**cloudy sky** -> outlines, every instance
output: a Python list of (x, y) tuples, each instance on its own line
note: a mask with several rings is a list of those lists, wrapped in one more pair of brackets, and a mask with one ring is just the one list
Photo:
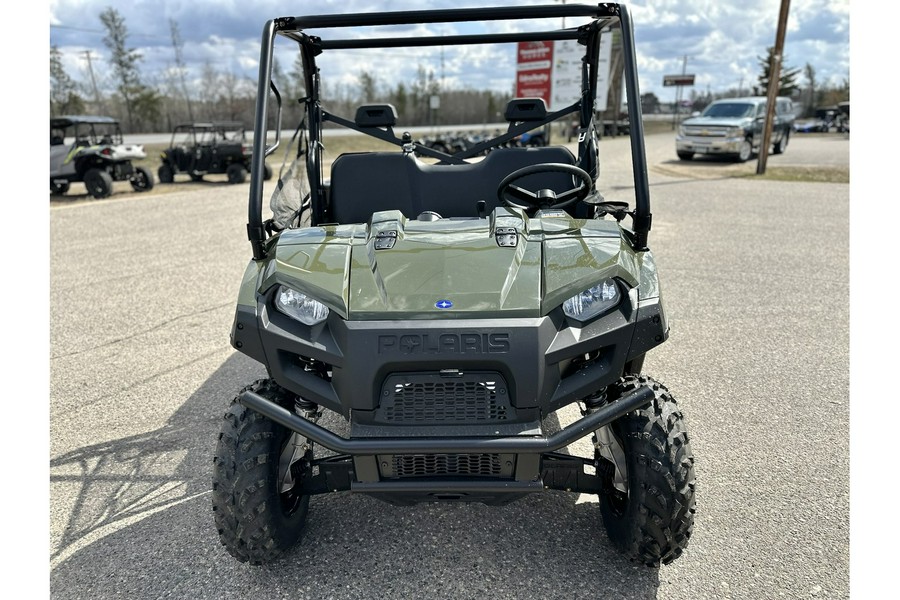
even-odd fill
[[(484, 0), (433, 0), (427, 3), (408, 0), (242, 0), (194, 0), (186, 3), (179, 0), (50, 0), (49, 41), (62, 51), (67, 72), (76, 80), (89, 82), (85, 51), (91, 51), (93, 71), (101, 86), (111, 86), (109, 54), (102, 41), (104, 31), (98, 14), (111, 5), (124, 17), (129, 36), (128, 43), (142, 54), (145, 83), (162, 85), (175, 61), (169, 21), (178, 23), (190, 80), (199, 85), (204, 65), (255, 81), (261, 30), (267, 19), (288, 14), (343, 13), (447, 7), (484, 6)], [(663, 74), (681, 73), (685, 56), (687, 72), (696, 74), (696, 90), (718, 92), (754, 84), (759, 73), (758, 57), (774, 43), (780, 0), (641, 0), (628, 3), (635, 25), (641, 92), (655, 92), (663, 101), (674, 99), (674, 88), (663, 88)], [(363, 52), (349, 52), (321, 63), (325, 74), (352, 86), (360, 70), (370, 70), (380, 81), (412, 81), (418, 64), (444, 76), (445, 85), (510, 90), (514, 76), (515, 51), (496, 53), (470, 48), (440, 48), (416, 50), (413, 60), (407, 51), (387, 51), (376, 59)], [(785, 52), (787, 67), (813, 66), (818, 82), (838, 84), (849, 77), (849, 0), (792, 0)], [(287, 43), (280, 45), (277, 56), (284, 70), (290, 69), (295, 54)], [(551, 0), (518, 0), (517, 4), (546, 4)], [(454, 25), (442, 25), (444, 34), (459, 31)], [(419, 29), (407, 28), (403, 35), (415, 35)], [(502, 29), (503, 22), (485, 25)], [(566, 26), (578, 24), (570, 18)]]

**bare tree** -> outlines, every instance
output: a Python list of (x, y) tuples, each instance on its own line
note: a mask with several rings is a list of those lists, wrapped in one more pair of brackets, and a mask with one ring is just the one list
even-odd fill
[(134, 131), (140, 120), (158, 120), (161, 106), (161, 99), (155, 90), (144, 85), (141, 81), (138, 65), (142, 57), (136, 50), (127, 48), (127, 29), (123, 18), (113, 7), (109, 7), (99, 14), (101, 21), (108, 33), (102, 40), (110, 51), (114, 74), (118, 82), (117, 89), (125, 105), (130, 130)]
[(183, 43), (177, 22), (171, 18), (169, 19), (171, 38), (175, 56), (175, 64), (178, 71), (181, 87), (181, 91), (188, 110), (188, 116), (190, 121), (194, 120), (193, 112), (190, 95), (187, 87), (185, 74), (186, 68), (183, 57)]
[(50, 47), (50, 77), (51, 81), (50, 96), (50, 115), (57, 115), (79, 113), (84, 111), (84, 101), (78, 93), (78, 86), (68, 75), (62, 63), (62, 54), (56, 45)]

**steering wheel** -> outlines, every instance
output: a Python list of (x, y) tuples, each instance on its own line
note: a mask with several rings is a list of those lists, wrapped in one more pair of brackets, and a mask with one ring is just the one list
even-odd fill
[[(501, 181), (498, 187), (498, 198), (507, 206), (524, 210), (531, 210), (541, 208), (563, 208), (586, 198), (590, 192), (593, 182), (591, 176), (584, 170), (576, 166), (563, 163), (543, 163), (518, 169), (507, 176)], [(552, 190), (543, 189), (535, 193), (512, 184), (526, 176), (548, 172), (555, 172), (573, 175), (581, 180), (581, 185), (556, 195)]]

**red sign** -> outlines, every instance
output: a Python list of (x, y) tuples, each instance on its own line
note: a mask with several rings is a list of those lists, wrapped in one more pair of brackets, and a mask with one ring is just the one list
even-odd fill
[(519, 42), (517, 49), (517, 67), (516, 90), (515, 96), (519, 98), (532, 97), (538, 97), (543, 98), (547, 106), (551, 106), (551, 98), (553, 55), (553, 42)]
[(681, 75), (664, 75), (663, 85), (667, 87), (670, 86), (693, 86), (695, 81), (695, 74), (683, 74)]

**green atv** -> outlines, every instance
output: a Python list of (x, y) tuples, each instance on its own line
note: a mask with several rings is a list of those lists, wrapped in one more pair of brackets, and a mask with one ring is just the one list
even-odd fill
[[(284, 38), (297, 42), (305, 74), (304, 116), (289, 146), (267, 221), (262, 218), (264, 159), (282, 143), (255, 135), (250, 189), (248, 235), (254, 252), (241, 283), (231, 337), (232, 347), (265, 365), (269, 376), (242, 389), (226, 412), (215, 455), (212, 503), (221, 543), (237, 560), (257, 565), (274, 560), (299, 540), (314, 495), (343, 491), (365, 494), (397, 504), (444, 501), (502, 504), (547, 489), (596, 495), (609, 540), (634, 560), (654, 566), (675, 560), (687, 546), (694, 520), (694, 461), (683, 415), (665, 386), (641, 372), (646, 352), (666, 341), (669, 332), (654, 258), (648, 247), (651, 214), (632, 26), (625, 6), (572, 4), (292, 17), (270, 20), (263, 29), (255, 132), (265, 132), (272, 97), (281, 116), (281, 96), (272, 80), (274, 40)], [(320, 96), (318, 55), (344, 49), (525, 43), (576, 39), (584, 52), (580, 93), (569, 105), (549, 112), (543, 98), (515, 98), (506, 106), (507, 131), (451, 154), (414, 142), (409, 131), (396, 136), (397, 112), (388, 104), (362, 105), (351, 119), (328, 112)], [(621, 33), (635, 188), (635, 206), (604, 200), (597, 189), (598, 145), (594, 121), (600, 38), (616, 27)], [(359, 28), (498, 21), (527, 21), (518, 33), (360, 38)], [(328, 181), (324, 177), (322, 128), (328, 122), (397, 146), (397, 150), (343, 154), (333, 161)], [(506, 147), (511, 139), (572, 115), (580, 121), (577, 157), (565, 146)], [(570, 404), (581, 408), (581, 418), (551, 434), (545, 421)], [(579, 17), (585, 24), (572, 28), (535, 31), (534, 23)], [(349, 421), (349, 435), (339, 434), (318, 422), (325, 411)], [(585, 458), (560, 451), (590, 434), (594, 452)], [(348, 38), (324, 35), (346, 29)]]

